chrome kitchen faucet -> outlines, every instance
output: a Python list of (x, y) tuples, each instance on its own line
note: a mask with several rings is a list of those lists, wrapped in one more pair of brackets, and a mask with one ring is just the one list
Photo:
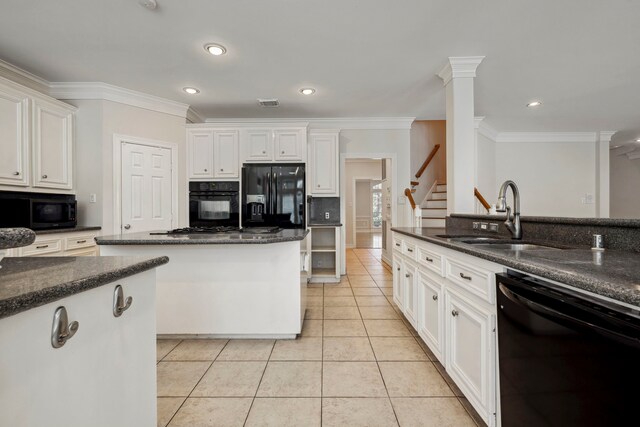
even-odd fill
[[(511, 233), (513, 239), (522, 239), (522, 230), (520, 220), (520, 200), (518, 187), (512, 180), (507, 180), (500, 187), (496, 209), (497, 212), (506, 212), (506, 219), (504, 223), (506, 227)], [(514, 201), (514, 218), (512, 222), (511, 218), (511, 208), (507, 206), (506, 197), (506, 193), (509, 186), (512, 189)]]

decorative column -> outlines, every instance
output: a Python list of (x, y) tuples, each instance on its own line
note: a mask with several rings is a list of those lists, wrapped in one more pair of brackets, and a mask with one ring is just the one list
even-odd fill
[(485, 56), (474, 56), (472, 57), (449, 57), (447, 64), (438, 75), (443, 81), (446, 93), (446, 143), (447, 157), (446, 161), (447, 175), (447, 214), (456, 213), (474, 213), (475, 159), (474, 82), (477, 68)]
[(596, 217), (603, 218), (609, 218), (610, 214), (610, 197), (609, 193), (610, 179), (610, 143), (615, 132), (606, 131), (600, 131), (596, 146), (596, 189), (595, 193), (596, 199)]

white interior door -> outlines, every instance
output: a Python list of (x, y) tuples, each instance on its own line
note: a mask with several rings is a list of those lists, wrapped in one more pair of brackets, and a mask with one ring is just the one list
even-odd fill
[(168, 230), (172, 228), (172, 201), (174, 188), (172, 188), (171, 153), (170, 149), (130, 143), (122, 143), (122, 186), (121, 215), (122, 233), (128, 233), (155, 230)]

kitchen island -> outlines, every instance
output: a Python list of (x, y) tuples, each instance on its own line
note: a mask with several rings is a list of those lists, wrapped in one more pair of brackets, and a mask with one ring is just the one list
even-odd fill
[(194, 336), (248, 338), (293, 338), (301, 332), (306, 304), (306, 276), (300, 275), (307, 258), (303, 242), (309, 231), (300, 228), (265, 234), (240, 232), (169, 235), (160, 235), (147, 232), (97, 237), (96, 241), (103, 255), (169, 256), (172, 263), (158, 268), (157, 283), (157, 334), (165, 336)]

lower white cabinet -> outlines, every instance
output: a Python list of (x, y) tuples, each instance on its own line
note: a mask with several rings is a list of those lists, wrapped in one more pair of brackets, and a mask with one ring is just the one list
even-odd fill
[(442, 346), (444, 330), (444, 320), (443, 316), (444, 306), (443, 285), (426, 273), (421, 271), (417, 274), (418, 306), (418, 324), (417, 329), (418, 333), (441, 363), (445, 365), (446, 363), (443, 356)]
[[(52, 427), (97, 426), (149, 426), (156, 426), (156, 356), (155, 269), (61, 299), (0, 320), (0, 379), (0, 426), (48, 426)], [(66, 307), (69, 323), (79, 321), (78, 331), (61, 347), (53, 348), (51, 339), (54, 314), (58, 307)], [(132, 295), (132, 305), (117, 318), (113, 313), (114, 290), (117, 284), (122, 286), (125, 298)]]
[(402, 267), (402, 263), (395, 255), (392, 262), (393, 274), (393, 300), (400, 310), (404, 310), (404, 297), (403, 286)]
[(448, 288), (446, 294), (445, 314), (447, 335), (446, 364), (447, 371), (465, 395), (484, 419), (492, 418), (495, 401), (495, 390), (493, 385), (495, 376), (495, 316), (490, 312), (482, 309), (460, 293)]
[(416, 271), (416, 267), (412, 262), (405, 261), (403, 264), (403, 271), (401, 277), (403, 286), (404, 300), (404, 314), (414, 328), (417, 328), (417, 311), (418, 309), (417, 304)]
[(42, 234), (37, 235), (35, 241), (31, 245), (19, 248), (9, 250), (7, 256), (17, 257), (50, 256), (96, 256), (100, 254), (94, 238), (98, 235), (98, 231), (80, 231), (78, 232), (73, 232)]

